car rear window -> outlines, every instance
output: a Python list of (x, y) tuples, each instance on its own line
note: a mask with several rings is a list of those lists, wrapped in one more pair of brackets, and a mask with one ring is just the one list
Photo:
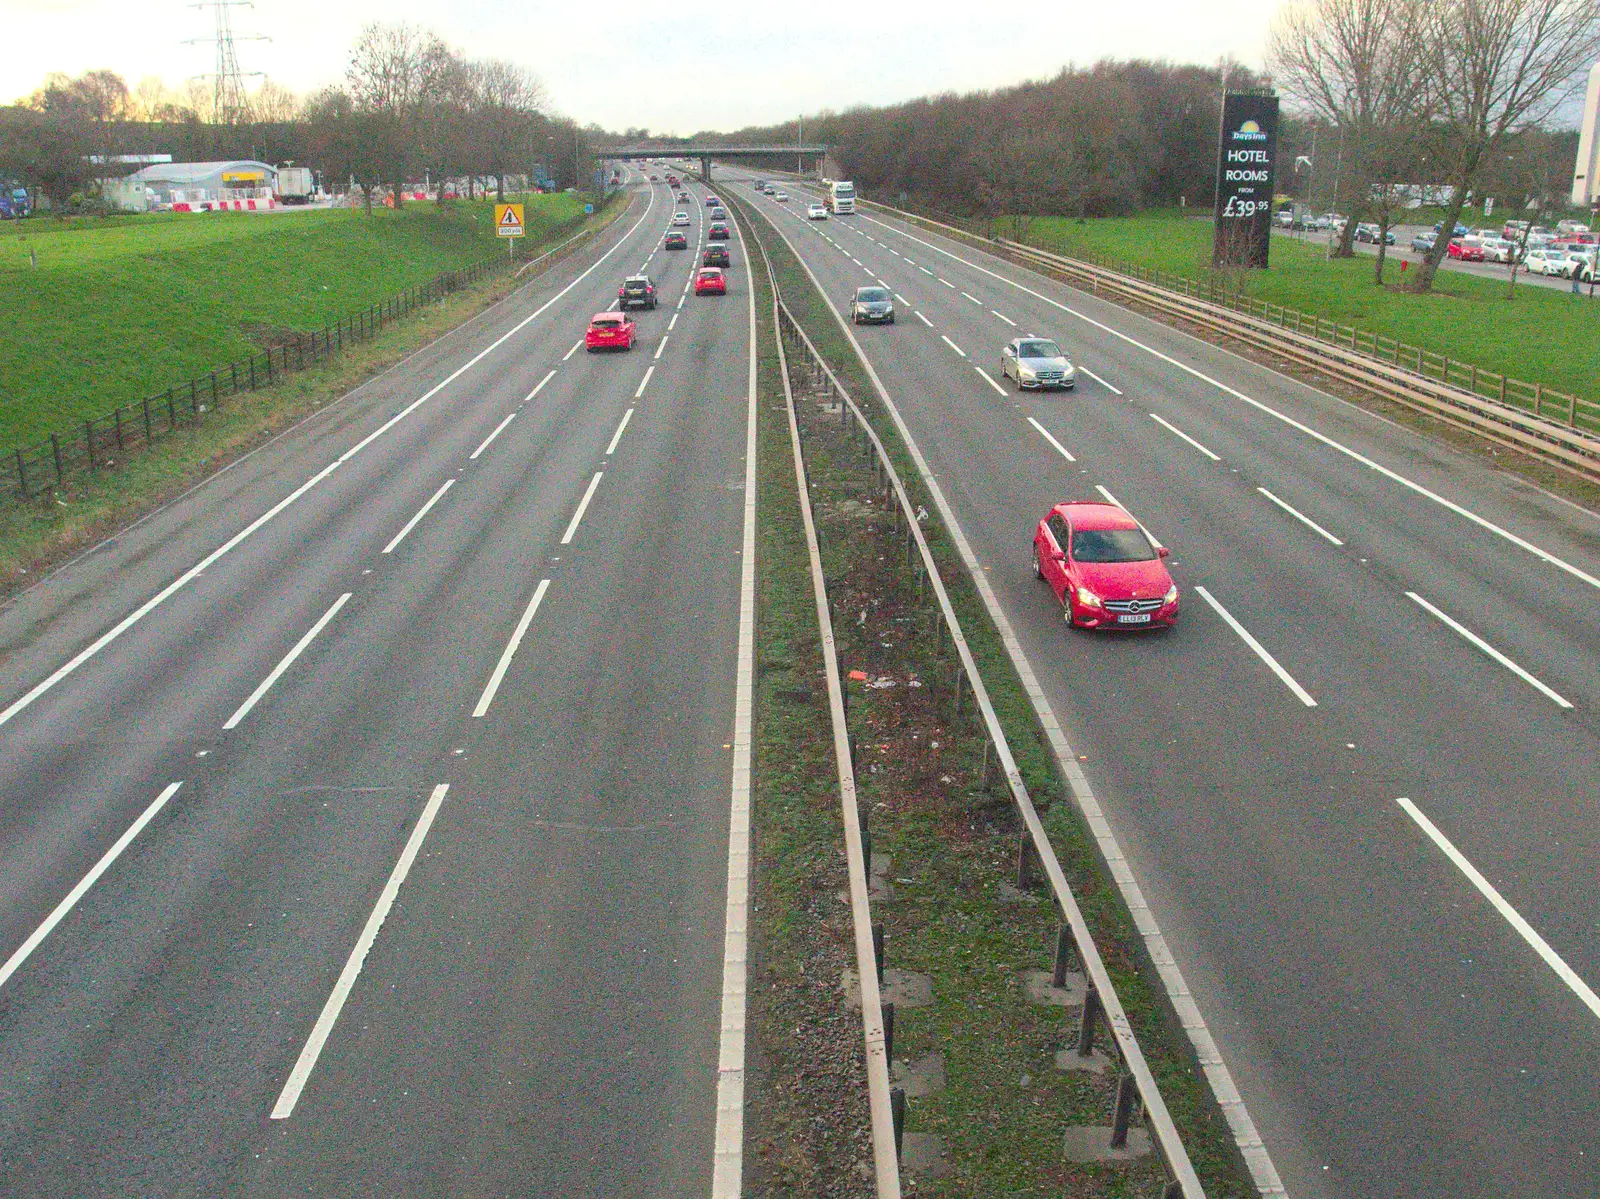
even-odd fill
[(1063, 357), (1062, 352), (1055, 342), (1048, 340), (1026, 340), (1019, 345), (1019, 356), (1025, 358), (1048, 358)]
[(620, 318), (612, 317), (613, 318), (597, 319), (592, 322), (593, 327), (604, 329), (616, 328), (621, 326), (623, 322)]
[(1072, 556), (1077, 561), (1087, 563), (1109, 563), (1146, 561), (1156, 558), (1157, 554), (1150, 542), (1139, 529), (1107, 529), (1103, 530), (1075, 530), (1072, 536)]

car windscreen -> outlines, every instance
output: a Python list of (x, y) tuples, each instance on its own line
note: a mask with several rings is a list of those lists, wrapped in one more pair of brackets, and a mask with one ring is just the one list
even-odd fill
[(857, 294), (857, 301), (862, 302), (888, 302), (892, 296), (887, 290), (880, 288), (859, 288)]
[(1109, 563), (1147, 561), (1157, 557), (1157, 553), (1142, 531), (1135, 529), (1108, 529), (1104, 530), (1076, 530), (1072, 535), (1072, 556), (1076, 561), (1086, 563)]
[(1019, 358), (1055, 358), (1064, 356), (1057, 344), (1049, 340), (1027, 340), (1020, 343), (1019, 348)]

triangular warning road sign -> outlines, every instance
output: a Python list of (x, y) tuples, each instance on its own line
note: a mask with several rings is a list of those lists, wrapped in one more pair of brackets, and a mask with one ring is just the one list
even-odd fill
[(521, 228), (523, 223), (516, 205), (506, 205), (498, 220), (498, 228), (504, 229), (511, 228)]

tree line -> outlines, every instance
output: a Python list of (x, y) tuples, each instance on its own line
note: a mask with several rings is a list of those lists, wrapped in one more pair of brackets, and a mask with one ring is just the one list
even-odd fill
[(0, 111), (0, 178), (37, 188), (61, 208), (111, 170), (95, 159), (119, 154), (170, 153), (177, 162), (255, 158), (271, 162), (291, 161), (318, 170), (331, 191), (359, 186), (370, 206), (374, 192), (389, 191), (397, 204), (425, 178), (441, 193), (448, 180), (492, 178), (502, 195), (507, 176), (535, 176), (541, 168), (558, 187), (587, 185), (586, 132), (550, 111), (546, 93), (533, 72), (503, 59), (468, 59), (431, 32), (403, 23), (365, 26), (351, 50), (343, 81), (302, 98), (269, 84), (257, 90), (245, 119), (230, 125), (207, 120), (209, 91), (195, 86), (176, 94), (149, 80), (132, 89), (113, 71), (92, 71), (73, 79), (53, 74), (35, 93)]

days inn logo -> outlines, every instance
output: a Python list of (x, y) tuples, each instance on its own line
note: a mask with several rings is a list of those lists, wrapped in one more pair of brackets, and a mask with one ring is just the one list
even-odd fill
[(1233, 135), (1233, 140), (1258, 141), (1267, 140), (1267, 136), (1261, 129), (1256, 120), (1250, 119), (1245, 121)]

